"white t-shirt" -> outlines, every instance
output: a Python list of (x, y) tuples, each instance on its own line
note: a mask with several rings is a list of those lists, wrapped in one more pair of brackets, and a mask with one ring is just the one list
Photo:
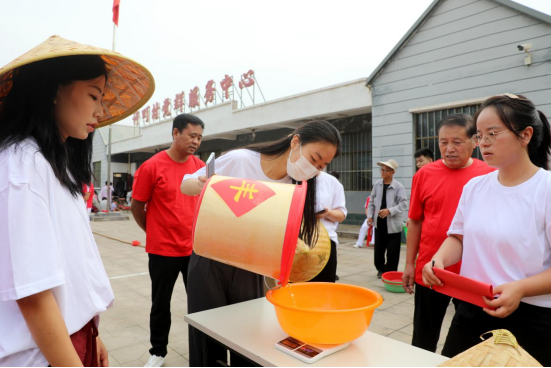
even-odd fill
[[(101, 188), (99, 196), (99, 199), (105, 198), (109, 197), (107, 195), (107, 185), (106, 185)], [(113, 194), (114, 190), (113, 186), (111, 184), (110, 189), (111, 194)]]
[(39, 151), (35, 141), (28, 139), (17, 147), (13, 146), (0, 152), (0, 366), (48, 366), (47, 362), (35, 343), (17, 304), (16, 300), (50, 289), (55, 297), (70, 335), (77, 332), (88, 322), (112, 305), (114, 296), (90, 228), (88, 216), (80, 195), (75, 197), (59, 183), (51, 167)]
[[(551, 172), (541, 169), (527, 181), (515, 187), (505, 187), (498, 182), (498, 171), (472, 179), (465, 186), (456, 213), (447, 235), (454, 234), (463, 235), (463, 250), (461, 275), (475, 279), (495, 286), (533, 276), (551, 268)], [(533, 305), (551, 308), (551, 294), (539, 296), (523, 298), (522, 301)]]
[[(316, 211), (320, 211), (324, 208), (328, 208), (330, 210), (341, 210), (346, 217), (347, 213), (344, 189), (341, 183), (333, 176), (322, 171), (316, 180)], [(338, 239), (336, 231), (338, 227), (338, 223), (330, 220), (326, 218), (322, 218), (321, 221), (327, 230), (330, 238), (333, 241), (338, 245)]]
[(108, 210), (108, 201), (105, 199), (100, 202), (100, 210)]
[[(279, 180), (274, 180), (267, 177), (264, 173), (261, 166), (261, 154), (247, 149), (241, 149), (230, 151), (215, 160), (215, 173), (219, 175), (247, 179), (285, 183), (292, 183), (291, 177), (287, 176)], [(186, 174), (183, 179), (183, 181), (190, 178), (196, 179), (200, 176), (206, 176), (206, 167), (204, 167), (193, 174)]]

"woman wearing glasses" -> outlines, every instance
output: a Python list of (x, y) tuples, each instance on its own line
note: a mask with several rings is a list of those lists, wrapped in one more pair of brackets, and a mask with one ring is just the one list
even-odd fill
[(472, 179), (465, 187), (446, 239), (432, 261), (424, 266), (423, 278), (426, 285), (441, 285), (441, 281), (434, 274), (432, 267), (443, 268), (462, 261), (461, 275), (494, 285), (495, 300), (484, 299), (488, 306), (496, 309), (495, 311), (459, 301), (442, 353), (446, 356), (455, 356), (480, 342), (480, 335), (495, 329), (507, 329), (515, 335), (519, 344), (545, 367), (551, 365), (551, 277), (551, 176), (548, 159), (551, 152), (550, 129), (549, 123), (543, 112), (537, 110), (532, 102), (524, 97), (508, 94), (489, 98), (483, 104), (475, 117), (477, 132), (473, 137), (474, 143), (478, 145), (485, 161), (498, 170), (490, 174)]

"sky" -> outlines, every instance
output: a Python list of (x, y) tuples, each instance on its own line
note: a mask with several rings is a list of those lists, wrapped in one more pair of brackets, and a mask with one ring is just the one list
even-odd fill
[[(162, 105), (165, 98), (173, 99), (176, 94), (184, 91), (187, 99), (190, 90), (196, 86), (204, 93), (207, 82), (213, 78), (220, 89), (220, 82), (226, 74), (233, 76), (236, 85), (242, 74), (252, 69), (265, 98), (268, 101), (369, 76), (427, 8), (433, 0), (341, 0), (337, 1), (283, 0), (276, 1), (220, 0), (120, 0), (119, 26), (116, 33), (116, 51), (139, 62), (152, 72), (156, 83), (156, 92), (146, 106), (158, 101)], [(8, 5), (4, 4), (0, 26), (0, 65), (4, 65), (55, 34), (67, 39), (108, 49), (113, 46), (112, 0), (22, 0), (12, 1), (4, 0)], [(518, 0), (517, 2), (547, 14), (551, 14), (551, 0)], [(122, 124), (132, 124), (131, 118), (127, 118)], [(263, 102), (258, 96), (256, 102)]]

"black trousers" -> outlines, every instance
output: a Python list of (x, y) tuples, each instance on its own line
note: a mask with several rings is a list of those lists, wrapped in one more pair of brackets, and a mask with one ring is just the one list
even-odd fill
[(456, 311), (442, 352), (443, 356), (452, 357), (482, 342), (480, 336), (489, 331), (497, 329), (507, 329), (515, 336), (520, 346), (524, 349), (544, 366), (551, 367), (551, 308), (545, 308), (521, 302), (517, 310), (505, 318), (499, 318), (493, 317), (484, 312), (482, 308), (459, 300), (456, 305)]
[[(392, 234), (388, 234), (388, 230), (386, 226), (377, 226), (375, 233), (374, 263), (378, 272), (397, 271), (400, 257), (401, 233)], [(386, 261), (385, 258), (385, 252), (386, 254)]]
[[(263, 276), (193, 254), (192, 252), (189, 267), (187, 296), (188, 294), (188, 313), (195, 313), (259, 298), (264, 296), (264, 280)], [(227, 363), (227, 348), (207, 339), (206, 347), (203, 343), (203, 333), (189, 325), (189, 366), (218, 366), (217, 361)], [(230, 354), (231, 366), (249, 366), (250, 363), (234, 354)], [(208, 356), (206, 362), (204, 356)]]
[(320, 273), (309, 282), (336, 282), (337, 260), (337, 254), (336, 243), (331, 240), (331, 251), (329, 259), (326, 265)]
[(180, 273), (182, 273), (185, 287), (187, 291), (187, 281), (189, 256), (183, 257), (169, 257), (152, 254), (149, 254), (149, 272), (152, 284), (152, 306), (150, 316), (150, 329), (151, 333), (150, 338), (151, 345), (150, 354), (163, 357), (167, 355), (167, 347), (169, 334), (171, 323), (171, 315), (170, 306), (173, 290)]
[(415, 283), (415, 291), (414, 298), (415, 306), (414, 315), (412, 345), (432, 352), (436, 352), (437, 346), (439, 339), (442, 325), (451, 297), (437, 292), (427, 287)]

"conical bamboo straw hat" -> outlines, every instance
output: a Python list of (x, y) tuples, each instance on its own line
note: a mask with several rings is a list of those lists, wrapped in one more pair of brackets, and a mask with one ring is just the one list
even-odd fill
[(39, 61), (58, 57), (82, 55), (100, 55), (105, 63), (108, 75), (103, 101), (104, 115), (99, 122), (99, 127), (110, 125), (129, 116), (145, 104), (153, 94), (155, 87), (154, 78), (148, 70), (138, 63), (116, 52), (68, 40), (54, 35), (41, 44), (4, 66), (0, 68), (0, 106), (12, 87), (14, 75), (19, 67)]
[(300, 239), (298, 238), (297, 251), (293, 259), (293, 263), (290, 274), (289, 281), (294, 282), (303, 282), (311, 280), (319, 274), (324, 268), (329, 260), (331, 249), (331, 241), (327, 231), (320, 221), (318, 221), (318, 238), (314, 247), (310, 248)]
[(493, 333), (492, 337), (447, 361), (440, 365), (442, 367), (530, 367), (542, 367), (542, 365), (518, 345), (515, 336), (507, 330), (501, 329), (487, 332), (481, 336), (481, 340), (487, 333)]

